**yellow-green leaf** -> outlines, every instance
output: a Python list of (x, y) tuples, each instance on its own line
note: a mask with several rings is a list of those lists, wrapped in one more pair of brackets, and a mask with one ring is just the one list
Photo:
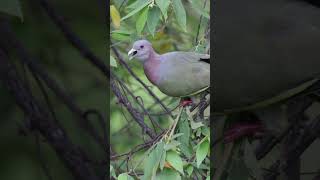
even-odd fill
[(141, 12), (136, 22), (136, 29), (138, 34), (142, 34), (141, 33), (144, 28), (148, 17), (149, 7), (145, 7)]
[(208, 153), (209, 149), (209, 142), (207, 138), (207, 137), (205, 137), (206, 139), (199, 144), (197, 148), (196, 153), (197, 166), (199, 169), (201, 162), (202, 164), (202, 162), (206, 157)]
[(120, 14), (114, 5), (111, 5), (110, 8), (110, 14), (112, 22), (113, 23), (115, 28), (119, 28), (120, 26), (120, 18), (121, 20)]
[(131, 176), (126, 173), (123, 173), (119, 175), (117, 179), (118, 180), (134, 180)]
[(186, 12), (184, 7), (181, 1), (182, 0), (172, 0), (173, 4), (173, 8), (175, 13), (176, 19), (181, 28), (185, 31), (187, 31), (186, 28)]

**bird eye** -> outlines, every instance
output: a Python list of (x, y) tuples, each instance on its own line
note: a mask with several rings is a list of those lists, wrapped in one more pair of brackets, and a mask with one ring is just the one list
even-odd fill
[(140, 47), (141, 49), (145, 47), (143, 46), (142, 44)]

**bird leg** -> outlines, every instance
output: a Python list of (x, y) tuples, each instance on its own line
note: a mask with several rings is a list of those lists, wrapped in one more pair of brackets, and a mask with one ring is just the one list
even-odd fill
[(224, 137), (224, 142), (227, 143), (234, 141), (241, 138), (242, 137), (246, 136), (261, 137), (264, 133), (264, 129), (263, 125), (259, 122), (254, 122), (256, 123), (240, 123), (233, 125), (230, 129), (225, 132)]
[(191, 98), (187, 97), (183, 97), (182, 99), (181, 97), (180, 105), (181, 107), (185, 107), (193, 104), (193, 100), (192, 102)]

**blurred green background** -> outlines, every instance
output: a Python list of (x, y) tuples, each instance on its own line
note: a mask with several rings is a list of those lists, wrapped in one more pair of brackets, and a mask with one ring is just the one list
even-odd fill
[[(73, 97), (75, 102), (83, 109), (95, 109), (100, 111), (103, 115), (107, 117), (108, 104), (109, 104), (107, 91), (108, 85), (105, 77), (76, 51), (66, 40), (58, 29), (47, 16), (39, 5), (38, 1), (20, 1), (21, 10), (23, 15), (23, 20), (16, 17), (10, 17), (14, 31), (19, 39), (27, 49), (38, 61), (46, 72), (58, 82), (60, 86), (68, 92)], [(25, 118), (21, 110), (15, 105), (14, 100), (2, 83), (0, 83), (0, 110), (1, 114), (0, 125), (0, 179), (5, 180), (40, 180), (47, 179), (41, 165), (41, 161), (45, 162), (53, 179), (72, 179), (70, 174), (58, 158), (53, 150), (40, 137), (40, 146), (37, 145), (35, 135), (31, 132), (27, 132), (27, 136), (19, 135), (20, 127), (24, 126)], [(76, 33), (89, 47), (95, 54), (101, 58), (108, 64), (106, 53), (107, 38), (105, 24), (105, 19), (104, 2), (98, 0), (94, 1), (82, 0), (74, 1), (54, 0), (52, 4)], [(47, 89), (52, 104), (58, 120), (65, 128), (74, 143), (84, 148), (90, 155), (96, 159), (103, 159), (103, 153), (91, 139), (75, 125), (75, 117), (61, 102), (51, 91)], [(12, 59), (20, 70), (20, 75), (28, 80), (33, 91), (34, 96), (43, 103), (43, 96), (40, 91), (29, 72), (24, 72), (21, 64), (13, 57)], [(39, 150), (41, 150), (43, 158), (39, 158)]]

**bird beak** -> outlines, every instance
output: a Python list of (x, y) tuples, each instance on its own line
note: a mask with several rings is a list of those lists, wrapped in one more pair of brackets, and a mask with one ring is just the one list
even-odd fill
[(137, 54), (137, 50), (133, 49), (132, 49), (128, 52), (129, 60), (133, 59), (136, 54)]

